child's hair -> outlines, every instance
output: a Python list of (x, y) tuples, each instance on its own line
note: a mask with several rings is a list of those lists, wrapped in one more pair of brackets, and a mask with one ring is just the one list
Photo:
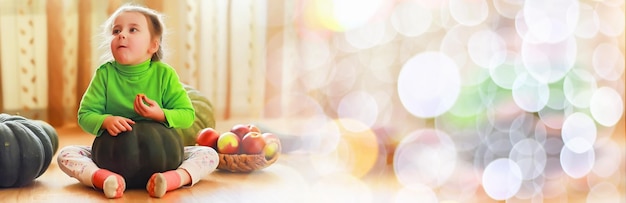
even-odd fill
[[(152, 38), (159, 37), (159, 49), (155, 52), (151, 58), (151, 61), (158, 61), (162, 60), (164, 55), (163, 44), (163, 39), (165, 35), (165, 26), (163, 22), (163, 16), (155, 10), (145, 7), (129, 3), (121, 6), (103, 23), (102, 28), (100, 50), (108, 50), (111, 42), (113, 24), (115, 20), (121, 13), (128, 12), (137, 12), (142, 14), (146, 17)], [(110, 61), (114, 59), (110, 51), (104, 51), (105, 54), (101, 58), (105, 61)]]

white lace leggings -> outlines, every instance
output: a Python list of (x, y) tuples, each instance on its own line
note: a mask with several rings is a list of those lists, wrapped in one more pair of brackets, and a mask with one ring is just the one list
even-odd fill
[[(99, 168), (93, 161), (91, 155), (91, 146), (83, 146), (76, 145), (72, 146), (66, 146), (60, 150), (57, 156), (57, 162), (62, 171), (71, 177), (78, 179), (83, 184), (87, 186), (94, 187), (92, 181), (92, 176)], [(182, 164), (178, 167), (186, 170), (190, 174), (191, 178), (191, 186), (216, 169), (219, 162), (219, 157), (217, 153), (213, 148), (202, 146), (186, 146), (184, 149), (184, 158)]]

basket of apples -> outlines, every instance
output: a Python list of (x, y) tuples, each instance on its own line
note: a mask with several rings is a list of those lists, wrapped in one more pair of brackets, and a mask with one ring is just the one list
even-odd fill
[(235, 124), (230, 131), (221, 133), (213, 128), (205, 128), (199, 131), (196, 140), (197, 145), (206, 146), (211, 147), (217, 151), (219, 156), (219, 160), (218, 169), (233, 172), (242, 172), (247, 173), (262, 169), (272, 164), (277, 160), (281, 150), (281, 146), (279, 138), (271, 132), (261, 132), (258, 127), (252, 124)]

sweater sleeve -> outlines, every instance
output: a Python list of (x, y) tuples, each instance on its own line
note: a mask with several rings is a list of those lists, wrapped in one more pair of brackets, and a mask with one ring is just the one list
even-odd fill
[(104, 114), (105, 110), (105, 106), (106, 98), (105, 94), (106, 90), (106, 68), (99, 68), (94, 75), (88, 87), (81, 100), (78, 112), (78, 123), (81, 128), (85, 131), (94, 135), (98, 136), (102, 133), (101, 126), (104, 120), (108, 115)]
[(169, 69), (171, 70), (170, 74), (166, 74), (169, 76), (165, 81), (165, 85), (162, 108), (164, 112), (166, 120), (165, 125), (171, 128), (189, 128), (193, 123), (195, 119), (195, 110), (192, 105), (192, 103), (187, 93), (179, 79), (179, 78), (174, 69)]

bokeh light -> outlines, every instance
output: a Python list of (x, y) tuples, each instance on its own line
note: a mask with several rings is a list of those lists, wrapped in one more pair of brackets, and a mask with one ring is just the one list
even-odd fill
[(436, 187), (441, 185), (446, 182), (454, 170), (457, 158), (456, 151), (454, 144), (447, 134), (437, 130), (427, 129), (425, 130), (417, 130), (406, 137), (398, 146), (394, 154), (394, 163), (393, 167), (398, 180), (406, 187), (412, 187), (417, 185), (416, 189), (419, 189), (419, 186), (424, 185), (431, 187)]
[[(359, 179), (371, 171), (378, 158), (378, 144), (377, 139), (373, 131), (366, 125), (358, 121), (345, 118), (343, 119), (329, 121), (323, 131), (326, 136), (318, 136), (326, 139), (320, 139), (320, 150), (312, 151), (311, 162), (319, 174), (332, 174), (340, 172), (344, 172)], [(351, 129), (359, 129), (354, 131)]]
[(391, 22), (394, 28), (401, 34), (408, 37), (413, 37), (418, 36), (428, 30), (432, 22), (432, 15), (429, 9), (424, 8), (415, 2), (411, 1), (406, 1), (395, 7), (391, 16)]
[(578, 0), (554, 0), (550, 1), (538, 0), (528, 0), (524, 2), (524, 7), (523, 9), (525, 22), (529, 29), (529, 32), (533, 37), (541, 42), (550, 43), (554, 43), (562, 41), (568, 38), (574, 31), (578, 22), (579, 14), (579, 4)]
[(614, 89), (607, 87), (602, 87), (593, 93), (590, 103), (590, 110), (591, 114), (596, 121), (600, 124), (607, 127), (614, 126), (619, 120), (622, 116), (624, 112), (624, 103), (622, 99), (618, 93)]
[[(347, 155), (352, 142), (343, 134), (363, 131), (359, 139), (377, 153), (366, 152), (377, 158), (376, 163), (386, 162), (399, 186), (389, 195), (396, 202), (484, 202), (485, 198), (513, 202), (622, 201), (626, 196), (626, 172), (624, 134), (626, 71), (625, 2), (621, 0), (582, 1), (576, 0), (466, 0), (326, 1), (304, 1), (303, 9), (317, 15), (300, 14), (311, 30), (319, 29), (327, 31), (316, 35), (299, 34), (294, 55), (296, 59), (292, 65), (298, 76), (285, 91), (306, 92), (309, 96), (302, 104), (316, 106), (315, 115), (318, 129), (309, 134), (321, 133), (307, 145), (313, 154), (324, 158), (312, 160), (319, 175), (345, 171), (356, 178), (377, 177), (385, 173), (371, 160)], [(353, 171), (351, 166), (362, 166), (362, 171)], [(381, 153), (388, 153), (387, 159), (383, 161)], [(377, 174), (370, 174), (375, 167)]]
[(488, 164), (483, 173), (482, 183), (487, 195), (496, 200), (504, 200), (510, 198), (516, 194), (520, 188), (522, 181), (522, 173), (519, 166), (514, 162), (510, 160), (506, 159), (498, 159)]
[(456, 65), (450, 58), (443, 54), (435, 52), (427, 52), (418, 54), (406, 63), (403, 67), (398, 78), (398, 92), (402, 103), (409, 112), (418, 117), (435, 117), (449, 110), (456, 100), (460, 91), (460, 77)]
[[(579, 153), (574, 151), (569, 147), (563, 147), (560, 153), (560, 161), (564, 172), (568, 175), (573, 178), (580, 178), (588, 174), (591, 170), (595, 161), (595, 150), (591, 149)], [(587, 144), (586, 141), (581, 138), (577, 138), (569, 142), (575, 142), (578, 144), (583, 145)]]

